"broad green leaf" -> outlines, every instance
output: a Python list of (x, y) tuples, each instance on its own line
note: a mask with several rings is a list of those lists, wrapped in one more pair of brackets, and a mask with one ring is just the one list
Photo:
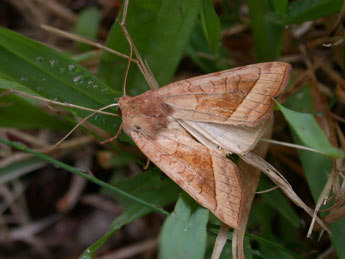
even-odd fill
[[(86, 38), (91, 40), (96, 39), (99, 27), (101, 15), (99, 10), (94, 7), (90, 7), (83, 10), (79, 13), (77, 22), (73, 30), (74, 32), (75, 33)], [(92, 49), (92, 47), (83, 43), (78, 43), (78, 46), (79, 50), (83, 52)]]
[[(158, 82), (161, 86), (170, 82), (181, 59), (186, 45), (196, 22), (198, 13), (199, 0), (147, 0), (145, 1), (130, 1), (126, 22), (126, 26), (132, 38), (143, 58), (146, 60)], [(104, 81), (116, 89), (122, 89), (123, 82), (127, 61), (108, 53), (102, 55), (99, 74)], [(110, 32), (106, 45), (123, 53), (129, 54), (129, 48), (127, 40), (124, 37), (119, 25), (115, 23)], [(136, 95), (149, 89), (138, 69), (132, 63), (127, 83), (130, 94)]]
[[(115, 97), (119, 97), (121, 94), (111, 89), (95, 76), (73, 60), (51, 48), (11, 31), (0, 27), (0, 70), (9, 75), (15, 83), (22, 85), (39, 95), (53, 100), (75, 104), (94, 109), (98, 109), (115, 102)], [(111, 117), (104, 115), (96, 115), (88, 121), (110, 132), (114, 132), (119, 123), (119, 118)], [(75, 113), (78, 117), (84, 117), (90, 113), (85, 111), (68, 109)], [(112, 109), (115, 114), (117, 109)], [(10, 89), (13, 86), (8, 85)]]
[(300, 23), (313, 20), (320, 18), (339, 12), (344, 2), (343, 0), (303, 0), (301, 1), (294, 1), (290, 3), (287, 14), (285, 18), (281, 17), (282, 18), (276, 21), (285, 24), (293, 24)]
[[(158, 207), (163, 207), (173, 202), (177, 199), (177, 195), (180, 190), (178, 186), (169, 179), (161, 176), (158, 170), (147, 171), (132, 178), (121, 180), (113, 186), (129, 193)], [(125, 225), (153, 211), (151, 209), (143, 206), (122, 197), (118, 195), (118, 198), (125, 207), (125, 211), (113, 221), (112, 225), (107, 233), (103, 237), (87, 248), (81, 256), (81, 258), (91, 258), (101, 245)]]
[(269, 1), (273, 8), (273, 12), (275, 12), (283, 16), (286, 14), (288, 7), (288, 1), (286, 0), (269, 0)]
[[(202, 71), (206, 73), (210, 73), (228, 69), (231, 67), (230, 60), (231, 62), (228, 52), (223, 45), (220, 46), (219, 53), (221, 55), (214, 55), (210, 50), (205, 38), (203, 34), (201, 23), (197, 23), (192, 33), (191, 38), (186, 49), (187, 54), (193, 61)], [(199, 53), (203, 53), (213, 58), (214, 59), (208, 59), (200, 57)]]
[[(256, 226), (260, 232), (260, 236), (256, 236), (247, 234), (247, 236), (254, 240), (258, 240), (260, 247), (260, 252), (263, 258), (297, 258), (294, 252), (280, 244), (283, 240), (278, 240), (276, 234), (280, 229), (281, 224), (288, 224), (291, 228), (292, 226), (287, 222), (285, 218), (279, 217), (277, 218), (274, 212), (276, 209), (272, 207), (266, 203), (261, 202), (257, 202), (253, 204), (252, 211), (250, 219), (250, 224)], [(291, 231), (294, 231), (294, 227)]]
[[(315, 202), (317, 201), (324, 187), (331, 172), (333, 167), (333, 163), (332, 159), (326, 156), (302, 150), (298, 150), (298, 152), (307, 180), (310, 189)], [(289, 98), (285, 103), (289, 108), (294, 109), (301, 111), (309, 110), (309, 111), (313, 110), (312, 99), (312, 95), (309, 87), (307, 87), (302, 89), (298, 92)], [(331, 240), (334, 246), (336, 252), (339, 258), (345, 258), (345, 248), (344, 244), (345, 236), (345, 219), (342, 218), (329, 226), (332, 232)], [(294, 139), (297, 144), (303, 144), (301, 138), (293, 131), (293, 135)]]
[(288, 122), (303, 144), (319, 151), (332, 157), (345, 157), (345, 153), (341, 150), (336, 148), (331, 145), (328, 139), (318, 124), (314, 117), (310, 114), (297, 112), (289, 109), (283, 106), (276, 102), (278, 108), (283, 114), (285, 118)]
[(174, 211), (166, 220), (161, 231), (159, 252), (160, 258), (169, 259), (181, 258), (198, 259), (204, 258), (207, 237), (206, 228), (209, 213), (207, 209), (201, 207), (184, 192), (178, 200)]
[[(259, 195), (265, 200), (275, 209), (288, 221), (296, 228), (299, 227), (300, 223), (300, 219), (296, 213), (285, 195), (284, 195), (280, 189), (279, 189)], [(261, 177), (260, 184), (260, 189), (266, 190), (273, 187), (273, 185), (267, 181), (267, 178), (263, 177)]]
[(45, 112), (32, 103), (21, 97), (17, 96), (10, 94), (12, 95), (7, 95), (0, 98), (0, 126), (4, 127), (22, 129), (30, 129), (47, 128), (59, 130), (65, 130), (69, 129), (71, 125), (67, 122), (56, 116), (51, 115)]
[(212, 0), (201, 0), (200, 3), (200, 12), (201, 22), (203, 29), (205, 35), (209, 45), (214, 52), (218, 54), (220, 40), (221, 36), (221, 24), (218, 16), (214, 9), (213, 5)]
[[(140, 197), (141, 199), (156, 205), (158, 207), (164, 206), (168, 204), (167, 201), (170, 203), (177, 200), (178, 194), (181, 190), (178, 186), (168, 178), (161, 173), (157, 168), (154, 168), (149, 171), (142, 173), (135, 177), (130, 179), (117, 180), (114, 186), (134, 196)], [(131, 206), (132, 201), (124, 196), (118, 196), (118, 200), (124, 207)], [(142, 205), (139, 206), (143, 207)]]

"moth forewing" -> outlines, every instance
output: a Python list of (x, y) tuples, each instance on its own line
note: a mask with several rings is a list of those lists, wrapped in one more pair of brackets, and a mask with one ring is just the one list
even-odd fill
[(172, 116), (178, 119), (205, 122), (253, 127), (257, 125), (264, 119), (269, 118), (274, 104), (271, 98), (280, 94), (287, 84), (291, 67), (289, 64), (281, 62), (268, 62), (240, 67), (180, 81), (172, 83), (155, 91), (161, 97), (162, 101), (171, 106), (173, 110)]
[(166, 128), (162, 128), (152, 139), (139, 129), (131, 132), (131, 136), (136, 144), (149, 159), (201, 205), (207, 208), (226, 224), (235, 228), (239, 227), (241, 216), (243, 189), (237, 166), (230, 160), (219, 153), (198, 142), (175, 121), (171, 121)]

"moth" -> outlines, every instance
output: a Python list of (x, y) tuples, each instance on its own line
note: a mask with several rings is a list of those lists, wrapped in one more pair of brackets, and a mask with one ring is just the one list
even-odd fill
[(255, 145), (265, 130), (271, 116), (274, 104), (272, 98), (280, 94), (287, 84), (291, 68), (289, 64), (281, 62), (269, 62), (240, 67), (180, 81), (169, 84), (157, 90), (150, 90), (138, 96), (124, 96), (119, 99), (119, 108), (121, 112), (123, 129), (127, 135), (131, 137), (142, 152), (169, 177), (201, 205), (211, 211), (224, 223), (235, 228), (240, 228), (241, 214), (243, 206), (244, 194), (240, 172), (236, 164), (226, 157), (229, 152), (241, 155), (248, 153)]

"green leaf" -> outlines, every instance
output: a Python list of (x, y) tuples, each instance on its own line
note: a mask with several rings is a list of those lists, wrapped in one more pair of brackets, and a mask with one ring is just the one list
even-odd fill
[(69, 129), (71, 125), (57, 116), (50, 115), (32, 103), (21, 97), (13, 95), (7, 95), (0, 98), (0, 126), (4, 127), (22, 129), (30, 129), (47, 128), (59, 130), (65, 130)]
[(38, 169), (46, 165), (47, 163), (36, 157), (33, 157), (28, 159), (17, 161), (17, 162), (0, 168), (0, 184), (7, 183), (28, 173)]
[(203, 29), (205, 35), (209, 45), (214, 52), (218, 54), (220, 40), (221, 36), (221, 25), (220, 20), (217, 14), (214, 9), (213, 5), (212, 0), (201, 0), (200, 3), (200, 12), (201, 22)]
[[(331, 172), (333, 167), (333, 163), (332, 159), (323, 155), (318, 154), (302, 150), (298, 150), (298, 152), (307, 180), (309, 186), (313, 197), (315, 202), (317, 201), (324, 187)], [(342, 218), (329, 226), (332, 232), (332, 236), (330, 236), (332, 243), (339, 258), (345, 259), (345, 246), (343, 245), (345, 238), (345, 218)], [(288, 107), (296, 109), (300, 111), (309, 110), (313, 110), (312, 95), (309, 87), (305, 87), (295, 94), (288, 99), (285, 103)], [(300, 138), (296, 133), (292, 132), (294, 139), (297, 144), (303, 144)], [(301, 101), (302, 97), (304, 99)]]
[(345, 152), (332, 146), (324, 133), (313, 116), (313, 115), (305, 113), (296, 112), (285, 107), (276, 102), (278, 108), (283, 114), (285, 118), (303, 144), (310, 147), (315, 149), (331, 157), (345, 157)]
[(163, 226), (161, 233), (159, 252), (161, 258), (167, 259), (172, 258), (182, 258), (199, 259), (203, 258), (206, 250), (206, 242), (207, 238), (206, 227), (208, 219), (208, 210), (199, 206), (195, 201), (186, 194), (184, 192), (177, 202), (174, 212), (167, 218)]
[(280, 17), (284, 17), (285, 15), (287, 5), (285, 0), (278, 3), (274, 0), (271, 0), (272, 5), (268, 5), (268, 1), (258, 0), (249, 0), (248, 3), (250, 18), (251, 26), (253, 33), (254, 40), (257, 59), (261, 62), (266, 61), (274, 60), (278, 59), (281, 53), (282, 43), (284, 31), (285, 30), (284, 26), (274, 23), (268, 18), (273, 15)]
[[(91, 40), (96, 39), (99, 27), (101, 16), (100, 12), (97, 8), (93, 7), (90, 7), (83, 10), (79, 13), (77, 22), (73, 30), (74, 32), (75, 33), (86, 38)], [(91, 46), (84, 43), (77, 43), (79, 50), (83, 52), (92, 49), (92, 47)]]
[[(33, 92), (44, 97), (58, 101), (75, 104), (94, 109), (98, 109), (115, 102), (114, 98), (121, 96), (121, 92), (115, 92), (106, 85), (95, 76), (73, 60), (62, 54), (44, 45), (13, 32), (0, 27), (0, 70), (11, 77), (16, 84), (20, 84), (28, 88)], [(88, 121), (110, 132), (115, 132), (120, 120), (119, 118), (111, 117), (104, 115), (96, 115)], [(73, 109), (68, 109), (76, 115), (83, 118), (91, 113), (85, 111)], [(1, 87), (13, 88), (10, 84)], [(115, 114), (117, 109), (112, 109)]]
[[(178, 186), (169, 179), (165, 177), (162, 178), (158, 170), (147, 171), (132, 178), (121, 180), (115, 184), (115, 187), (131, 194), (158, 207), (162, 207), (174, 202), (177, 198), (177, 194), (180, 190)], [(153, 211), (149, 208), (127, 199), (123, 199), (121, 196), (117, 196), (121, 201), (121, 202), (126, 208), (124, 212), (114, 220), (108, 232), (100, 239), (87, 248), (83, 253), (80, 258), (91, 258), (94, 254), (104, 243), (107, 240), (125, 225)]]
[(305, 1), (294, 1), (289, 4), (289, 8), (286, 17), (276, 21), (285, 24), (291, 24), (302, 23), (308, 21), (314, 20), (320, 18), (336, 13), (340, 11), (344, 2), (343, 0), (311, 0)]
[[(187, 47), (186, 46), (186, 51), (188, 55), (198, 67), (206, 73), (210, 73), (228, 69), (233, 63), (229, 64), (231, 60), (230, 60), (228, 52), (222, 44), (219, 50), (219, 55), (215, 55), (211, 52), (209, 47), (203, 34), (201, 23), (197, 23), (193, 32), (190, 40)], [(203, 53), (212, 57), (212, 59), (208, 58), (208, 59), (200, 57), (199, 53)]]
[(37, 95), (36, 93), (32, 91), (28, 88), (19, 83), (12, 81), (14, 79), (7, 78), (6, 80), (5, 75), (0, 75), (2, 78), (0, 76), (0, 89), (9, 89), (18, 91), (33, 95)]
[(286, 14), (288, 7), (288, 1), (286, 0), (269, 0), (269, 1), (273, 8), (274, 12), (278, 13), (279, 15), (284, 16)]
[[(265, 200), (275, 209), (288, 221), (296, 228), (300, 226), (300, 219), (294, 210), (286, 196), (284, 195), (280, 189), (279, 189), (266, 193), (261, 194), (261, 197)], [(266, 190), (270, 188), (274, 187), (273, 184), (268, 181), (266, 177), (261, 177), (260, 182), (260, 189)]]
[[(126, 23), (127, 28), (142, 57), (146, 60), (160, 85), (164, 85), (170, 82), (181, 59), (186, 45), (196, 22), (198, 13), (199, 0), (148, 0), (144, 1), (130, 1)], [(117, 89), (122, 89), (124, 77), (127, 61), (108, 53), (102, 55), (99, 74), (106, 83)], [(115, 23), (110, 32), (106, 45), (123, 53), (129, 54), (129, 48), (127, 40), (124, 37), (119, 25)], [(127, 84), (132, 95), (136, 95), (149, 89), (140, 72), (133, 64), (129, 74)]]
[(10, 141), (4, 138), (0, 138), (0, 142), (13, 147), (17, 149), (31, 154), (41, 159), (42, 160), (50, 163), (57, 167), (60, 167), (70, 172), (80, 176), (100, 186), (109, 190), (118, 195), (120, 195), (130, 200), (141, 204), (142, 205), (152, 209), (154, 211), (161, 213), (165, 215), (169, 215), (169, 213), (164, 210), (153, 205), (139, 198), (109, 184), (98, 179), (93, 176), (84, 173), (71, 166), (64, 163), (53, 158), (33, 150), (28, 148), (20, 143)]
[[(282, 244), (286, 244), (286, 241), (282, 239), (282, 236), (280, 235), (278, 240), (276, 233), (280, 231), (281, 225), (286, 224), (291, 227), (291, 232), (296, 234), (295, 228), (290, 225), (289, 222), (285, 222), (285, 218), (280, 217), (276, 217), (274, 210), (276, 209), (265, 203), (259, 201), (253, 204), (250, 220), (250, 224), (258, 228), (260, 232), (260, 236), (248, 234), (245, 235), (253, 240), (258, 241), (260, 248), (260, 253), (263, 258), (300, 258), (297, 254)], [(297, 246), (294, 244), (294, 248)]]

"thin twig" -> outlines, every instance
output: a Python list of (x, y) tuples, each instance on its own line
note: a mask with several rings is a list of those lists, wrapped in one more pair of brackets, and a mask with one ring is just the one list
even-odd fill
[(327, 154), (323, 152), (315, 149), (313, 148), (308, 147), (296, 144), (286, 142), (278, 141), (270, 139), (259, 139), (262, 141), (283, 146), (294, 148), (298, 149), (303, 150), (309, 151), (317, 153), (324, 155), (326, 155)]

